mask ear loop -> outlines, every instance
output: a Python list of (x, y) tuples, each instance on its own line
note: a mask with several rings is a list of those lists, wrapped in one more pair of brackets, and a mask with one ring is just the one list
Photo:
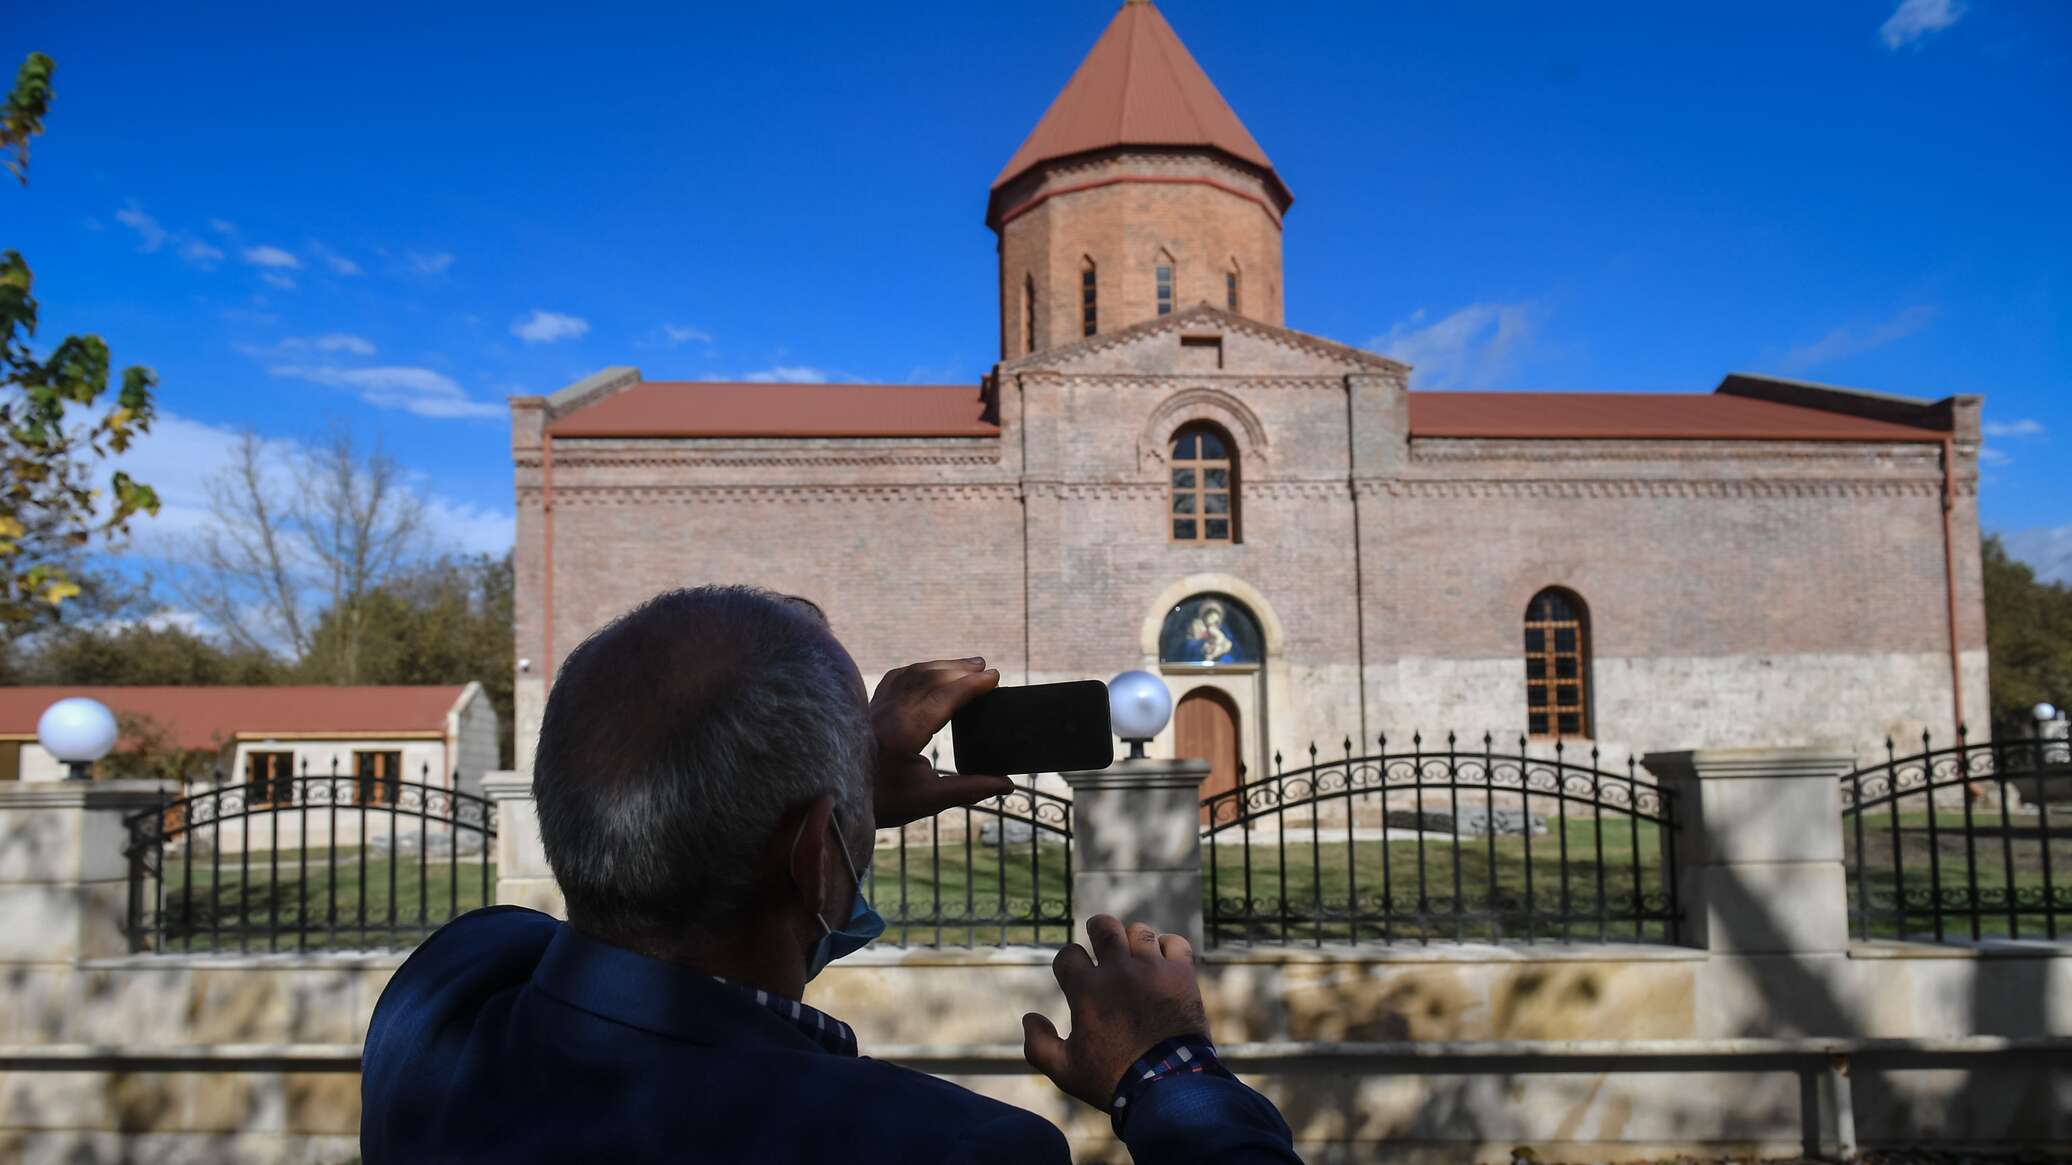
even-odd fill
[[(790, 850), (790, 861), (795, 863), (797, 849), (802, 839), (804, 830), (803, 820), (798, 831), (795, 835), (793, 844)], [(832, 930), (818, 910), (813, 912), (816, 921), (822, 928), (824, 935), (832, 935)], [(847, 855), (845, 850), (844, 855), (846, 864)]]

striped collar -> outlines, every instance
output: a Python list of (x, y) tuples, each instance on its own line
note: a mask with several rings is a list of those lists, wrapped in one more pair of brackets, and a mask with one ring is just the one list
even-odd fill
[(713, 980), (754, 998), (755, 1002), (793, 1024), (804, 1036), (831, 1053), (852, 1058), (858, 1056), (858, 1044), (853, 1031), (848, 1025), (802, 1002), (785, 998), (747, 984), (736, 982), (714, 975)]

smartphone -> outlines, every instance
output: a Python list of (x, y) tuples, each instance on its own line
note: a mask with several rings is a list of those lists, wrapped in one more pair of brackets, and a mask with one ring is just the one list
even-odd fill
[(1105, 770), (1114, 759), (1107, 686), (1103, 681), (1089, 680), (996, 689), (973, 700), (951, 720), (956, 769), (965, 774), (1019, 775), (1046, 772)]

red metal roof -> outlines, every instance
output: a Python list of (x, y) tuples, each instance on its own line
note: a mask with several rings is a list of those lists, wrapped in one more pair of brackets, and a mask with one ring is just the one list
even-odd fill
[(930, 386), (668, 382), (642, 382), (579, 409), (551, 423), (546, 431), (557, 437), (979, 437), (998, 436), (998, 426), (983, 419), (984, 402), (977, 386)]
[(1410, 392), (1408, 401), (1411, 436), (1434, 438), (1812, 440), (1887, 442), (1933, 442), (1948, 435), (1941, 431), (1810, 408), (1724, 394), (1460, 392)]
[[(1144, 0), (1130, 0), (1119, 11), (1070, 80), (992, 184), (995, 191), (1039, 163), (1089, 151), (1127, 145), (1213, 148), (1274, 174), (1270, 160), (1156, 8)], [(1272, 176), (1285, 200), (1292, 200), (1276, 174)]]
[(0, 734), (33, 735), (42, 713), (58, 699), (79, 695), (96, 699), (117, 713), (148, 717), (165, 731), (176, 748), (210, 750), (241, 735), (348, 733), (409, 733), (444, 732), (446, 716), (459, 701), (464, 685), (427, 685), (419, 686), (233, 686), (211, 687), (104, 686), (0, 687)]

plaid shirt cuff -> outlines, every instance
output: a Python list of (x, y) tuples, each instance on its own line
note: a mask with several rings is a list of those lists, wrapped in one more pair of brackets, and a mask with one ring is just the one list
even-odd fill
[(1133, 1108), (1140, 1105), (1143, 1093), (1158, 1082), (1177, 1075), (1202, 1074), (1234, 1078), (1221, 1064), (1213, 1045), (1205, 1034), (1189, 1034), (1168, 1038), (1155, 1045), (1136, 1060), (1117, 1086), (1110, 1108), (1112, 1124), (1117, 1135), (1121, 1137), (1125, 1123)]

